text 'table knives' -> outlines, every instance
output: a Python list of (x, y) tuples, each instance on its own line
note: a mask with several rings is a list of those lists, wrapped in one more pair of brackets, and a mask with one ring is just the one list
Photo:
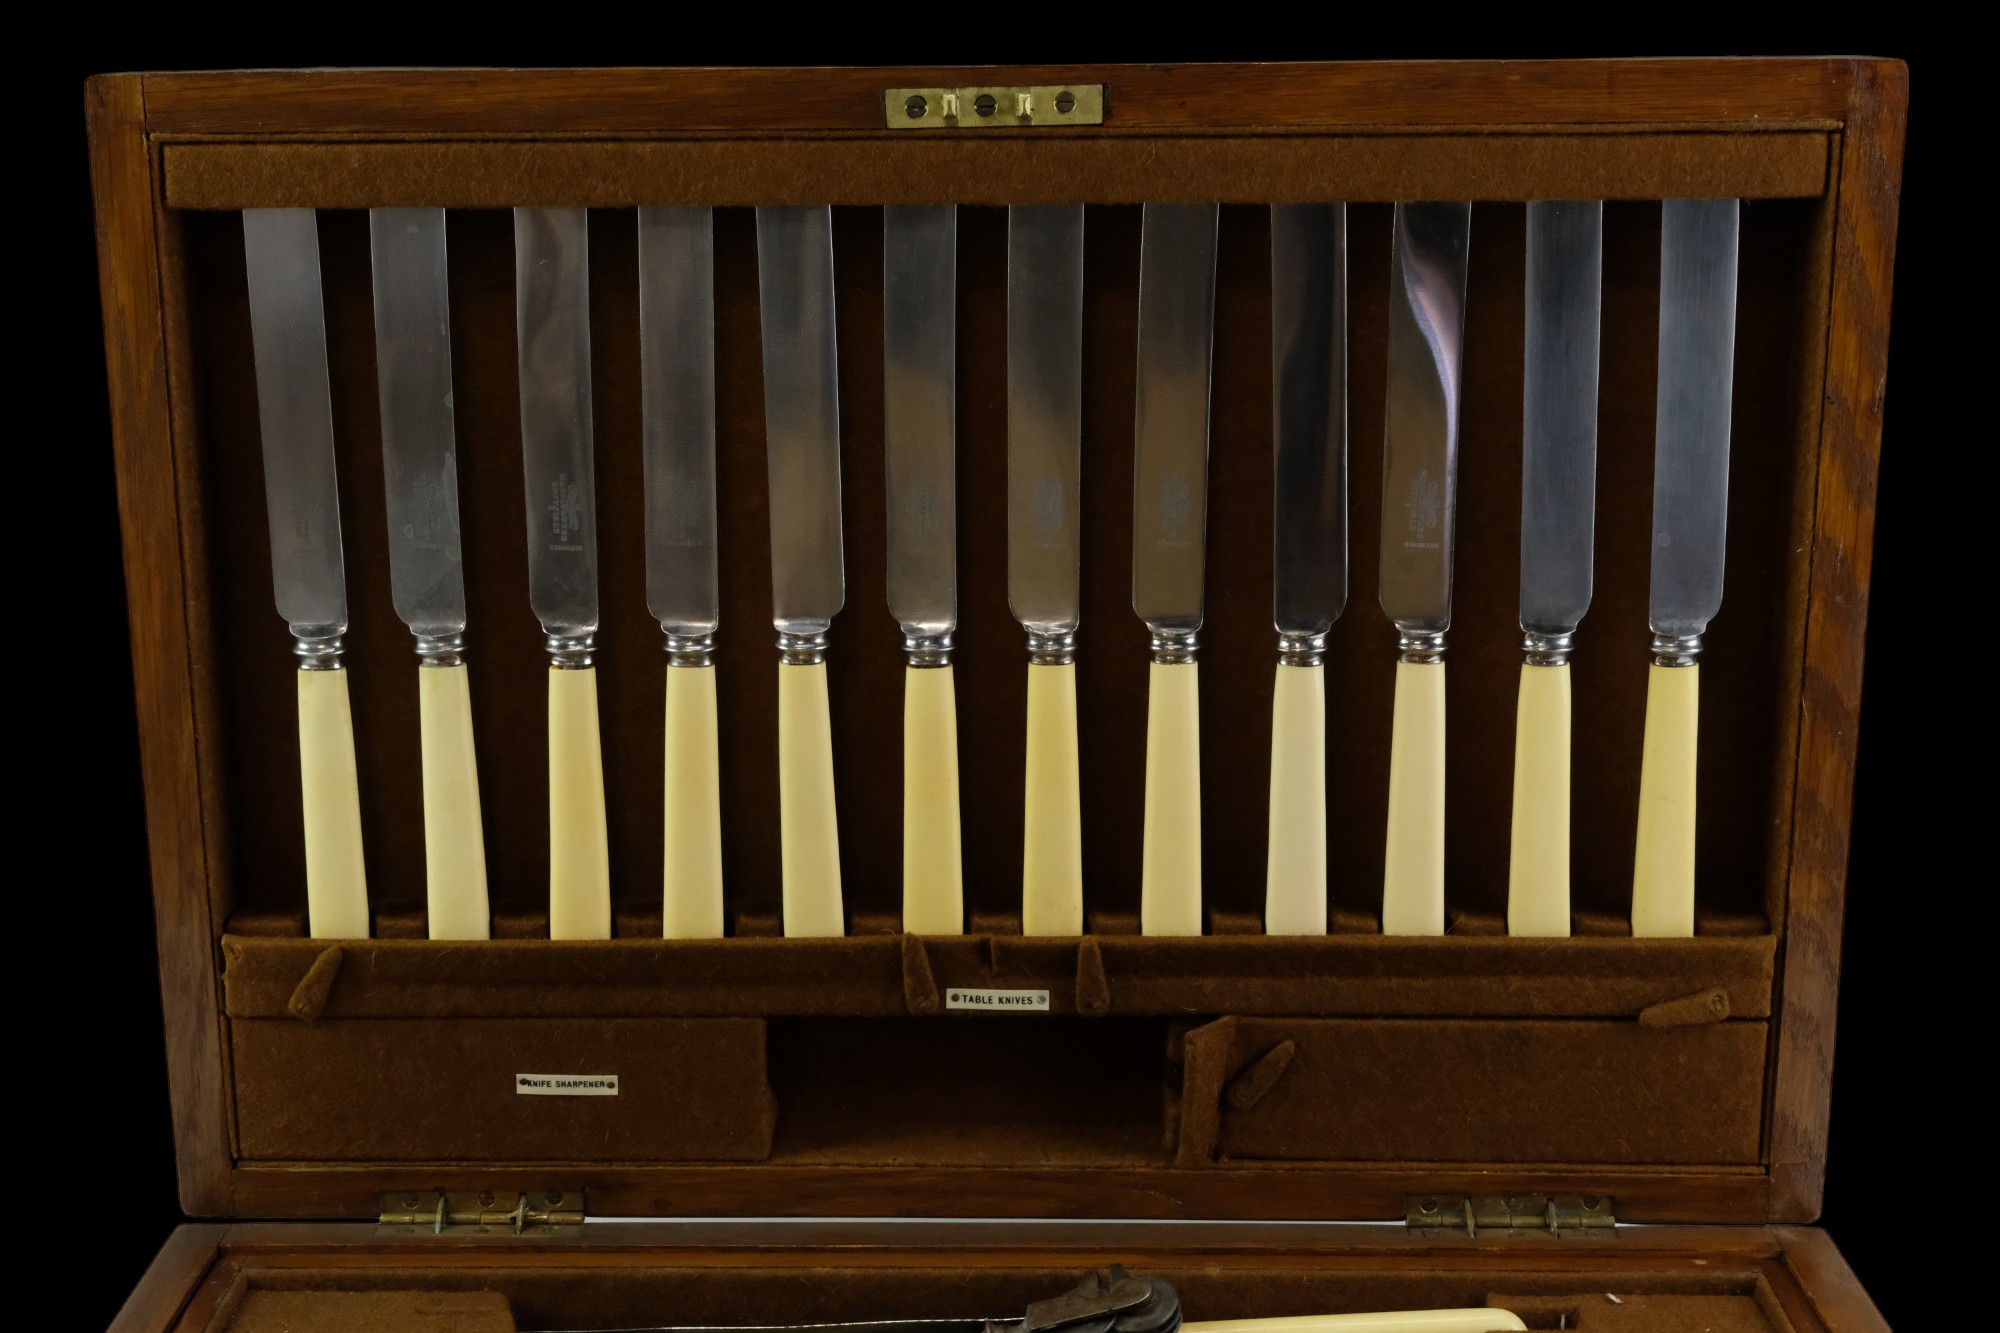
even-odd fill
[(1008, 213), (1008, 579), (1010, 608), (1027, 633), (1029, 654), (1023, 821), (1023, 932), (1030, 936), (1079, 935), (1083, 930), (1082, 849), (1074, 642), (1080, 623), (1080, 546), (1083, 290), (1085, 215), (1083, 205), (1016, 205)]
[(1602, 202), (1540, 201), (1526, 205), (1525, 326), (1520, 620), (1525, 652), (1518, 695), (1508, 907), (1509, 934), (1562, 937), (1570, 934), (1571, 640), (1591, 600), (1602, 283)]
[(461, 545), (452, 378), (445, 211), (433, 208), (371, 209), (370, 224), (377, 376), (387, 505), (391, 582), (394, 607), (416, 638), (423, 779), (428, 934), (432, 939), (486, 939), (490, 933), (486, 865), (468, 677), (463, 640), (467, 617)]
[(1151, 633), (1140, 928), (1155, 936), (1203, 934), (1197, 637), (1204, 615), (1207, 462), (1219, 210), (1216, 205), (1148, 204), (1143, 209), (1140, 275), (1134, 495), (1133, 607)]
[(793, 936), (837, 936), (845, 932), (825, 655), (830, 624), (844, 603), (836, 338), (831, 213), (826, 206), (758, 207), (757, 218), (774, 616), (780, 654), (778, 707), (780, 824), (785, 934)]
[(608, 849), (596, 681), (592, 653), (599, 620), (594, 483), (587, 210), (519, 208), (514, 211), (518, 353), (531, 606), (543, 628), (550, 660), (548, 705), (549, 777), (550, 931), (552, 938), (609, 938), (611, 931)]
[(668, 938), (721, 938), (724, 930), (716, 680), (712, 652), (719, 616), (716, 481), (715, 307), (712, 210), (706, 207), (643, 207), (638, 210), (640, 341), (648, 606), (666, 636), (663, 935)]
[(370, 929), (348, 680), (341, 661), (342, 639), (348, 628), (316, 213), (309, 209), (254, 209), (243, 212), (246, 269), (276, 604), (295, 640), (308, 927), (314, 938), (366, 938)]
[(1661, 280), (1649, 622), (1653, 634), (1636, 843), (1632, 925), (1634, 936), (1688, 936), (1694, 933), (1699, 670), (1700, 639), (1720, 606), (1723, 586), (1738, 273), (1740, 205), (1735, 199), (1666, 200), (1662, 207)]
[(1445, 682), (1443, 654), (1450, 616), (1465, 301), (1471, 208), (1467, 202), (1397, 203), (1393, 222), (1380, 562), (1380, 603), (1399, 631), (1386, 836), (1382, 928), (1385, 934), (1441, 934), (1444, 928)]

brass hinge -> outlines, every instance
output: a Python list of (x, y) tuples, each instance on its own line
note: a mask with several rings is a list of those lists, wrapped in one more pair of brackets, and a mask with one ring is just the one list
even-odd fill
[(1461, 1235), (1469, 1237), (1566, 1237), (1582, 1235), (1604, 1238), (1615, 1236), (1614, 1200), (1607, 1196), (1487, 1196), (1469, 1197), (1434, 1194), (1407, 1196), (1405, 1221), (1410, 1230), (1425, 1235)]
[(889, 129), (958, 129), (1025, 128), (1102, 125), (1105, 113), (1105, 86), (1101, 84), (1073, 84), (1069, 85), (888, 88), (884, 94), (885, 123)]
[(564, 1229), (580, 1227), (584, 1220), (584, 1192), (578, 1188), (527, 1191), (435, 1191), (391, 1191), (380, 1195), (379, 1234), (402, 1235), (485, 1235), (558, 1234)]

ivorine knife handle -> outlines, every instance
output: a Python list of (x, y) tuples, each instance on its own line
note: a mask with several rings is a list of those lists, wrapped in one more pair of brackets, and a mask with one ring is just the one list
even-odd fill
[(1267, 873), (1266, 933), (1274, 935), (1319, 935), (1327, 932), (1326, 775), (1324, 669), (1321, 665), (1278, 665), (1273, 697)]
[(720, 938), (724, 932), (716, 684), (716, 670), (712, 665), (668, 665), (665, 700), (665, 748), (663, 937), (668, 938)]
[(1663, 666), (1656, 663), (1650, 667), (1639, 801), (1632, 913), (1633, 936), (1692, 937), (1694, 930), (1699, 665)]
[(315, 938), (358, 939), (370, 936), (355, 754), (347, 673), (340, 669), (302, 669), (297, 672), (303, 824), (309, 933)]
[(1571, 690), (1569, 665), (1525, 663), (1521, 669), (1518, 696), (1508, 910), (1508, 933), (1518, 936), (1568, 936), (1570, 932)]
[(957, 729), (953, 672), (949, 664), (906, 668), (904, 732), (903, 928), (907, 933), (929, 935), (962, 934), (964, 919)]
[(783, 917), (786, 936), (839, 936), (845, 933), (826, 668), (823, 662), (810, 664), (783, 663), (779, 667), (778, 717), (779, 737), (779, 784)]
[(1387, 935), (1440, 935), (1444, 932), (1445, 800), (1445, 663), (1398, 661), (1396, 676), (1385, 853), (1382, 930)]
[(490, 938), (487, 874), (467, 667), (462, 664), (419, 667), (418, 671), (429, 936), (433, 939), (474, 940)]
[(1148, 935), (1198, 936), (1202, 934), (1198, 663), (1153, 663), (1150, 668), (1142, 859), (1141, 930)]
[(1186, 1323), (1181, 1326), (1183, 1333), (1492, 1333), (1496, 1330), (1523, 1330), (1527, 1327), (1517, 1315), (1498, 1308), (1460, 1308), (1450, 1309), (1287, 1317)]
[(550, 667), (549, 674), (548, 719), (549, 760), (550, 936), (554, 939), (610, 939), (611, 932), (609, 869), (597, 689), (594, 667)]
[(1079, 756), (1074, 663), (1033, 663), (1028, 667), (1023, 856), (1023, 933), (1028, 936), (1075, 936), (1083, 932), (1083, 910)]

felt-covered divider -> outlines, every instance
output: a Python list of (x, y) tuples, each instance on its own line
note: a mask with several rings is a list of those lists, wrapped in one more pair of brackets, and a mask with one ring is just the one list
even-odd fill
[(1576, 1161), (1628, 1165), (1751, 1165), (1758, 1161), (1767, 1025), (1760, 1021), (1658, 1026), (1627, 1022), (1340, 1019), (1320, 1020), (1229, 1017), (1187, 1032), (1176, 1160), (1181, 1167), (1233, 1161), (1391, 1161), (1537, 1163)]

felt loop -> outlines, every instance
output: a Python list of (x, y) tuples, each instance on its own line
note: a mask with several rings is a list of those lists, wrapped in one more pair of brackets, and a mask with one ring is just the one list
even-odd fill
[(901, 937), (902, 976), (905, 1007), (911, 1015), (934, 1015), (942, 1011), (942, 996), (931, 965), (928, 949), (923, 939), (915, 935), (906, 934)]
[(1183, 1038), (1182, 1087), (1175, 1164), (1182, 1168), (1212, 1165), (1221, 1136), (1223, 1090), (1236, 1040), (1239, 1019), (1226, 1017), (1187, 1031)]
[(286, 1006), (287, 1014), (308, 1023), (316, 1021), (324, 1011), (344, 959), (343, 949), (337, 944), (322, 949), (296, 985)]
[(1268, 1094), (1292, 1063), (1297, 1051), (1296, 1042), (1285, 1039), (1269, 1049), (1233, 1078), (1227, 1087), (1226, 1100), (1230, 1110), (1247, 1111), (1253, 1108)]
[(1670, 1028), (1721, 1022), (1731, 1017), (1730, 993), (1724, 988), (1711, 988), (1697, 993), (1649, 1005), (1639, 1013), (1638, 1020), (1641, 1026), (1657, 1028)]
[(1106, 1015), (1111, 1007), (1110, 988), (1101, 950), (1095, 938), (1087, 936), (1082, 938), (1078, 949), (1075, 985), (1075, 1006), (1079, 1015), (1095, 1017)]

